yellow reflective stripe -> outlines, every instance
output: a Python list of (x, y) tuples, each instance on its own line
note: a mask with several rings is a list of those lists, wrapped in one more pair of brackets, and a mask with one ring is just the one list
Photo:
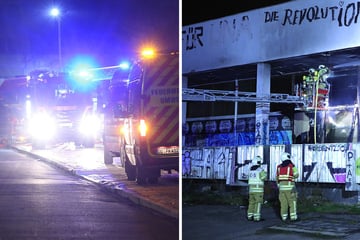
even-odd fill
[(295, 177), (291, 176), (282, 175), (278, 177), (279, 180), (288, 181), (289, 180), (290, 181)]
[(279, 190), (292, 190), (294, 187), (295, 186), (293, 182), (289, 181), (282, 181), (284, 182), (280, 182), (279, 185)]
[(259, 179), (251, 179), (253, 178), (249, 179), (249, 184), (259, 184), (263, 183), (263, 181)]
[[(281, 181), (293, 181), (294, 178), (295, 177), (290, 175), (290, 170), (291, 170), (289, 166), (287, 168), (287, 172), (285, 176), (285, 174), (281, 175), (278, 176), (278, 180)], [(280, 170), (280, 168), (278, 168), (278, 173)], [(293, 175), (294, 173), (294, 169), (296, 168), (293, 168)]]
[(264, 191), (264, 188), (262, 187), (249, 187), (249, 192), (253, 193), (254, 192), (260, 192), (260, 193)]

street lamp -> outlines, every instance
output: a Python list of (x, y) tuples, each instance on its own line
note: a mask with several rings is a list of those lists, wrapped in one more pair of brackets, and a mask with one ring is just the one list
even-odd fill
[(58, 27), (58, 50), (59, 66), (61, 72), (62, 70), (62, 63), (61, 40), (61, 13), (59, 9), (55, 7), (50, 10), (50, 15), (55, 18), (57, 19)]

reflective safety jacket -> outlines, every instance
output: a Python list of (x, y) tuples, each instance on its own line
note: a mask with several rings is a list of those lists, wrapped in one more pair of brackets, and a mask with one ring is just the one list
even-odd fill
[(249, 192), (263, 192), (264, 190), (264, 182), (267, 176), (267, 172), (260, 166), (262, 165), (255, 165), (250, 168), (249, 175), (248, 183), (249, 185)]
[(294, 182), (296, 178), (298, 178), (299, 175), (298, 170), (295, 166), (291, 161), (292, 160), (286, 160), (277, 166), (276, 179), (277, 182), (280, 190), (291, 190), (294, 188), (295, 184)]

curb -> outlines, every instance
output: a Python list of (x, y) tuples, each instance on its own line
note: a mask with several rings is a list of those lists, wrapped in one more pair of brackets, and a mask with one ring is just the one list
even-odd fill
[(164, 215), (177, 219), (179, 218), (178, 212), (174, 211), (175, 210), (170, 210), (160, 205), (146, 199), (135, 193), (130, 192), (123, 188), (121, 188), (107, 181), (98, 181), (86, 176), (79, 174), (76, 169), (70, 168), (50, 159), (41, 156), (28, 151), (24, 150), (11, 146), (10, 148), (34, 158), (38, 159), (42, 161), (53, 165), (65, 171), (81, 178), (90, 182), (94, 183), (99, 186), (111, 193), (113, 193), (117, 195), (127, 199), (134, 203), (151, 209)]
[(293, 233), (294, 232), (311, 234), (320, 235), (328, 237), (344, 237), (348, 236), (348, 234), (339, 232), (322, 231), (320, 230), (309, 230), (298, 228), (293, 228), (277, 226), (272, 226), (268, 228), (268, 229), (284, 231), (285, 232), (289, 232)]

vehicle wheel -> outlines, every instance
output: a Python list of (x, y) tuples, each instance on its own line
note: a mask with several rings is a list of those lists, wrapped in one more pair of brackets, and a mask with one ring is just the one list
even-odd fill
[(138, 184), (143, 185), (141, 184), (146, 184), (147, 177), (146, 170), (142, 167), (138, 167), (140, 166), (136, 167), (137, 173), (136, 179)]
[(127, 159), (125, 162), (125, 171), (127, 175), (128, 180), (131, 181), (135, 181), (136, 179), (136, 167), (131, 164)]
[(138, 184), (141, 185), (146, 184), (146, 177), (142, 176), (138, 176), (137, 179), (136, 178)]

